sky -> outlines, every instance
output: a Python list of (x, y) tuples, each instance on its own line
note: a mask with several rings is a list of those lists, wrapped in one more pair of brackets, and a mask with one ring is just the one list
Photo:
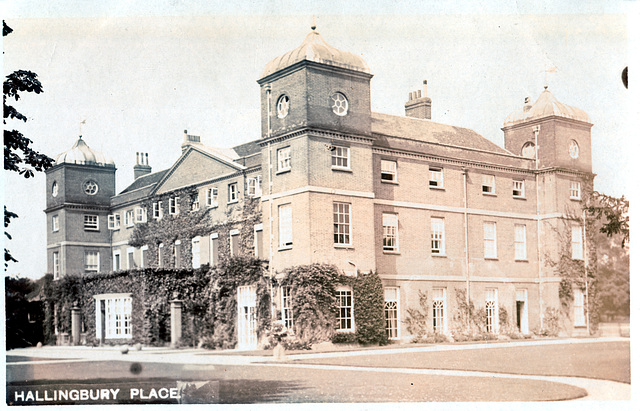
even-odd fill
[[(3, 75), (22, 68), (36, 72), (45, 89), (41, 95), (26, 95), (14, 106), (28, 117), (28, 122), (8, 122), (7, 127), (15, 128), (34, 141), (34, 148), (53, 157), (71, 147), (81, 133), (89, 146), (115, 159), (118, 192), (132, 182), (136, 151), (147, 152), (154, 172), (170, 167), (179, 156), (184, 129), (201, 137), (204, 145), (229, 147), (260, 138), (258, 78), (267, 62), (299, 45), (309, 31), (314, 14), (318, 31), (331, 46), (363, 56), (374, 75), (371, 83), (372, 111), (402, 115), (409, 92), (419, 89), (427, 78), (434, 121), (472, 129), (503, 147), (503, 120), (530, 96), (535, 102), (546, 84), (560, 102), (586, 110), (592, 121), (593, 166), (596, 190), (615, 196), (627, 195), (632, 186), (629, 176), (635, 143), (629, 119), (640, 117), (620, 79), (622, 69), (630, 63), (630, 16), (637, 15), (630, 2), (537, 2), (507, 1), (474, 3), (467, 6), (453, 6), (440, 2), (327, 2), (311, 7), (309, 2), (277, 1), (214, 2), (192, 1), (129, 1), (93, 2), (69, 1), (49, 2), (24, 0), (4, 2), (1, 12), (14, 32), (3, 39)], [(6, 274), (39, 279), (46, 271), (45, 177), (43, 172), (29, 180), (5, 171), (1, 186), (4, 204), (20, 216), (8, 228), (14, 239), (4, 244), (20, 262), (11, 264)], [(556, 71), (545, 75), (545, 69), (556, 67)]]

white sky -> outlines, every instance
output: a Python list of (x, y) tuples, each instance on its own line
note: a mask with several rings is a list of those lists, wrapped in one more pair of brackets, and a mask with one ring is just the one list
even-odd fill
[[(87, 119), (81, 133), (89, 146), (112, 157), (116, 163), (118, 192), (132, 182), (136, 151), (148, 152), (154, 172), (169, 167), (179, 156), (183, 129), (201, 136), (204, 144), (228, 148), (260, 137), (258, 76), (268, 61), (298, 46), (310, 30), (311, 14), (315, 14), (319, 33), (334, 47), (362, 55), (374, 75), (372, 82), (372, 110), (402, 116), (409, 91), (420, 89), (423, 79), (428, 79), (434, 121), (470, 128), (503, 146), (502, 124), (508, 114), (521, 107), (526, 96), (536, 99), (543, 90), (545, 67), (557, 67), (557, 72), (548, 76), (549, 89), (559, 101), (586, 110), (592, 121), (593, 170), (596, 174), (596, 189), (618, 197), (632, 188), (628, 176), (631, 157), (630, 92), (621, 85), (620, 72), (629, 63), (627, 26), (632, 2), (569, 2), (566, 6), (540, 0), (530, 7), (519, 1), (488, 2), (465, 7), (444, 6), (444, 2), (326, 2), (313, 8), (305, 2), (281, 1), (248, 1), (221, 6), (202, 1), (116, 1), (88, 6), (82, 1), (14, 1), (3, 5), (3, 15), (14, 33), (4, 38), (4, 76), (19, 68), (37, 72), (45, 91), (42, 95), (24, 95), (15, 107), (30, 118), (27, 123), (9, 123), (34, 141), (34, 148), (53, 157), (71, 147), (79, 133), (79, 122)], [(21, 216), (8, 229), (15, 239), (5, 244), (20, 263), (10, 265), (8, 273), (39, 279), (46, 271), (45, 188), (44, 172), (29, 181), (5, 171), (2, 190), (7, 207)]]

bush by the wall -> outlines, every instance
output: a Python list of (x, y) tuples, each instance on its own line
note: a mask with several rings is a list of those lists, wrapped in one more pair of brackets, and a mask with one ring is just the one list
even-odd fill
[(353, 290), (354, 302), (354, 315), (355, 321), (357, 342), (361, 344), (368, 345), (374, 344), (379, 345), (384, 345), (390, 343), (386, 331), (386, 321), (384, 313), (384, 298), (382, 282), (377, 274), (371, 271), (367, 273), (358, 273), (357, 277), (351, 281)]
[(295, 335), (302, 344), (307, 345), (330, 340), (334, 333), (337, 312), (335, 296), (335, 286), (339, 283), (340, 275), (335, 266), (326, 264), (313, 264), (311, 265), (298, 266), (287, 269), (281, 282), (281, 286), (291, 288), (291, 304)]

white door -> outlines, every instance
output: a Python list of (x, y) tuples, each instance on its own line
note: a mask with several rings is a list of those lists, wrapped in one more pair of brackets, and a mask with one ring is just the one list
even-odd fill
[(529, 334), (528, 323), (528, 312), (527, 289), (517, 289), (516, 292), (516, 320), (519, 331), (524, 334)]
[(238, 290), (238, 349), (243, 350), (257, 349), (257, 334), (256, 305), (256, 286), (240, 286)]

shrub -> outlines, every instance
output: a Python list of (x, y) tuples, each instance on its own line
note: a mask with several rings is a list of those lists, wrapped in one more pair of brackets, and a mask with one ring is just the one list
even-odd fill
[(354, 344), (358, 343), (358, 339), (356, 333), (347, 333), (339, 332), (341, 333), (336, 333), (332, 336), (331, 341), (332, 343), (337, 344)]
[(384, 314), (384, 299), (382, 282), (377, 274), (373, 272), (359, 273), (358, 277), (352, 282), (354, 301), (354, 312), (357, 342), (361, 344), (368, 345), (374, 344), (379, 345), (384, 345), (389, 343), (386, 331), (386, 322)]
[(335, 296), (335, 285), (339, 283), (340, 276), (335, 266), (324, 264), (311, 264), (313, 265), (297, 266), (286, 270), (281, 285), (285, 287), (291, 287), (291, 302), (294, 332), (297, 340), (305, 346), (324, 341), (330, 340), (333, 335), (337, 312)]

